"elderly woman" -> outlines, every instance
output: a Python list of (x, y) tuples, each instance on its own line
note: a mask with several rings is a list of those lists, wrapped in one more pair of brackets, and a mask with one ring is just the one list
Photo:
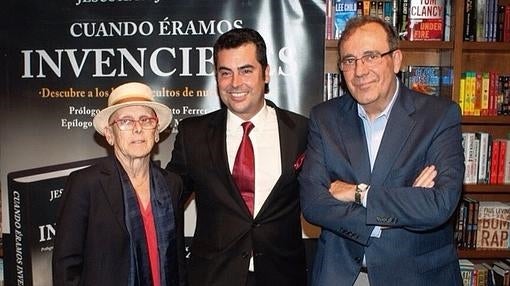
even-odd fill
[(128, 83), (115, 88), (108, 99), (108, 107), (99, 112), (94, 118), (93, 123), (97, 132), (105, 137), (107, 142), (113, 147), (113, 155), (90, 167), (72, 173), (69, 177), (65, 188), (57, 221), (57, 231), (53, 256), (53, 278), (55, 286), (66, 285), (104, 285), (153, 286), (183, 285), (184, 278), (183, 271), (184, 253), (182, 229), (182, 214), (178, 205), (182, 184), (179, 177), (160, 168), (151, 161), (151, 151), (159, 139), (159, 133), (168, 127), (172, 118), (170, 108), (154, 101), (152, 91), (147, 85), (140, 83)]

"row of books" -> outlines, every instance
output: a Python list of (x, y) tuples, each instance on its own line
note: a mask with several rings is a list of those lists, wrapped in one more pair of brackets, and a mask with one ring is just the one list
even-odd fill
[(451, 0), (429, 0), (429, 1), (417, 0), (326, 0), (326, 39), (339, 39), (345, 27), (346, 22), (351, 18), (363, 15), (369, 15), (379, 17), (390, 23), (403, 39), (413, 41), (428, 40), (439, 41), (443, 40), (450, 41), (451, 9)]
[(476, 262), (466, 259), (459, 259), (459, 263), (464, 286), (510, 286), (510, 259), (499, 260), (490, 262)]
[[(451, 90), (452, 80), (452, 67), (426, 66), (408, 66), (407, 69), (401, 71), (398, 76), (405, 85), (411, 89), (429, 95), (437, 96), (441, 95), (449, 97), (449, 94), (440, 94), (442, 90)], [(341, 75), (338, 73), (325, 73), (324, 80), (323, 101), (344, 95), (341, 83)], [(440, 87), (445, 87), (444, 89)]]
[(496, 72), (486, 72), (466, 71), (461, 74), (459, 93), (459, 99), (458, 103), (461, 108), (463, 115), (484, 116), (510, 115), (510, 75), (501, 75)]
[(510, 249), (509, 230), (510, 232), (510, 203), (495, 201), (479, 201), (465, 195), (462, 199), (457, 210), (455, 229), (455, 237), (458, 247), (470, 249), (493, 249), (506, 250)]
[(465, 167), (464, 184), (510, 184), (510, 139), (493, 139), (490, 133), (479, 131), (481, 132), (466, 132), (462, 133), (463, 140), (462, 143), (464, 149)]
[(463, 33), (465, 41), (488, 42), (510, 42), (510, 5), (499, 5), (497, 0), (464, 0), (464, 20)]
[(324, 80), (323, 101), (326, 101), (343, 95), (344, 91), (341, 86), (341, 74), (337, 73), (325, 73), (324, 78)]

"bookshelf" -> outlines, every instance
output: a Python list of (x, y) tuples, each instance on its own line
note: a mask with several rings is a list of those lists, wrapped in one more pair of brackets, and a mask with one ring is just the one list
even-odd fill
[[(404, 55), (402, 66), (404, 68), (410, 65), (451, 66), (453, 70), (453, 84), (450, 92), (452, 100), (458, 101), (461, 72), (466, 70), (483, 71), (494, 71), (510, 75), (510, 43), (494, 42), (463, 42), (464, 0), (452, 0), (452, 22), (451, 33), (452, 40), (447, 42), (443, 41), (400, 41), (400, 48)], [(463, 116), (462, 121), (463, 132), (485, 131), (493, 135), (493, 138), (506, 138), (510, 132), (510, 116)], [(510, 202), (510, 185), (481, 185), (465, 185), (463, 189), (463, 195), (468, 195), (477, 200)], [(463, 258), (483, 261), (506, 258), (510, 257), (510, 250), (464, 249), (459, 249), (459, 258)], [(325, 72), (338, 72), (337, 61), (338, 63), (337, 40), (325, 40)], [(510, 0), (499, 0), (499, 4), (510, 5)]]

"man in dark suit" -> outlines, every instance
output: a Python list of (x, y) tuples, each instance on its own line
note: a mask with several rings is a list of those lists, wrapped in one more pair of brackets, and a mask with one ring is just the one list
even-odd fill
[(151, 160), (152, 149), (159, 140), (159, 134), (168, 127), (171, 121), (172, 111), (166, 105), (156, 102), (151, 88), (145, 84), (137, 82), (131, 82), (120, 85), (113, 90), (108, 99), (108, 106), (95, 115), (93, 122), (94, 127), (99, 134), (104, 136), (109, 145), (113, 146), (112, 155), (98, 161), (92, 166), (72, 172), (66, 182), (57, 217), (57, 229), (52, 259), (53, 286), (99, 285), (106, 286), (124, 285), (129, 286), (185, 286), (185, 269), (182, 212), (179, 206), (179, 202), (183, 187), (181, 177), (162, 168)]
[(312, 285), (328, 286), (333, 285), (462, 285), (451, 218), (460, 199), (464, 170), (459, 107), (445, 98), (426, 96), (407, 89), (396, 76), (401, 66), (402, 54), (398, 47), (398, 36), (388, 24), (376, 17), (360, 17), (349, 21), (339, 42), (339, 63), (349, 94), (316, 106), (311, 112), (308, 145), (305, 162), (299, 178), (303, 214), (308, 221), (322, 227), (312, 274)]
[[(281, 109), (264, 99), (269, 81), (269, 67), (267, 63), (265, 42), (259, 33), (251, 29), (244, 28), (232, 30), (222, 35), (214, 45), (214, 58), (217, 87), (223, 105), (221, 109), (203, 116), (185, 119), (180, 123), (171, 161), (166, 168), (182, 175), (187, 196), (194, 191), (197, 211), (196, 229), (191, 246), (191, 258), (188, 271), (188, 279), (191, 286), (224, 286), (265, 285), (293, 286), (306, 284), (304, 247), (301, 236), (299, 197), (297, 174), (306, 144), (307, 128), (307, 118)], [(241, 165), (250, 167), (239, 170)]]

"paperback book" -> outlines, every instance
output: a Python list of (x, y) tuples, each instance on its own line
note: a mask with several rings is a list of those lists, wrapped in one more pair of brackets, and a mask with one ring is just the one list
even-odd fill
[(413, 41), (442, 41), (444, 36), (445, 14), (445, 0), (410, 0), (408, 15), (408, 20), (409, 22), (407, 34), (408, 40)]

